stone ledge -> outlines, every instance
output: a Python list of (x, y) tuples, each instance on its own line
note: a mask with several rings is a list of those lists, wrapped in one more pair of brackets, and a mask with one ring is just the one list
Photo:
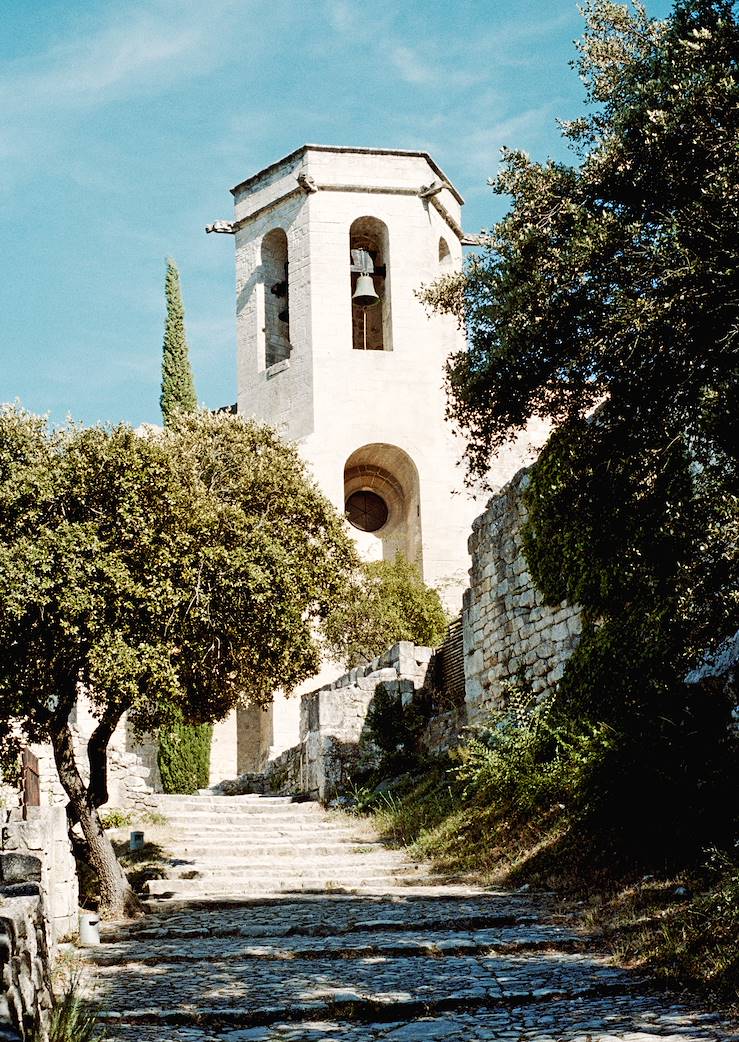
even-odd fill
[(265, 370), (265, 376), (267, 380), (271, 379), (280, 373), (290, 368), (290, 359), (284, 359), (272, 365)]

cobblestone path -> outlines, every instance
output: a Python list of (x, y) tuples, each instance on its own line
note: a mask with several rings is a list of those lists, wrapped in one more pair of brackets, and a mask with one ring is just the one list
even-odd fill
[(143, 923), (106, 930), (102, 946), (86, 950), (85, 987), (100, 1002), (111, 1042), (476, 1042), (726, 1042), (739, 1036), (721, 1018), (655, 989), (645, 978), (615, 968), (540, 897), (435, 883), (398, 853), (385, 850), (366, 832), (366, 825), (325, 813), (317, 805), (254, 797), (186, 798), (163, 798), (163, 809), (178, 832), (170, 878), (152, 884), (151, 913)]

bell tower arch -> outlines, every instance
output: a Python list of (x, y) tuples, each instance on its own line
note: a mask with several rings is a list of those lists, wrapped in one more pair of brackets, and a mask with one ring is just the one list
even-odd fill
[(465, 492), (458, 462), (463, 452), (444, 419), (443, 366), (449, 352), (464, 349), (463, 334), (444, 317), (428, 315), (414, 291), (462, 261), (461, 196), (427, 152), (306, 145), (234, 187), (235, 220), (229, 227), (236, 241), (238, 353), (238, 412), (272, 423), (297, 443), (320, 485), (339, 510), (346, 512), (360, 551), (371, 557), (388, 557), (399, 551), (419, 565), (426, 581), (441, 587), (451, 610), (458, 610), (467, 575), (467, 537), (480, 505)]

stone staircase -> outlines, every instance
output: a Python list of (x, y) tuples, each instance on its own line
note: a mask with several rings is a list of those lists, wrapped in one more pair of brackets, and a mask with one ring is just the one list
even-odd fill
[(150, 882), (149, 913), (142, 922), (103, 925), (103, 944), (83, 951), (82, 989), (96, 1003), (109, 1042), (501, 1042), (737, 1042), (737, 1035), (715, 1015), (654, 989), (644, 978), (617, 968), (543, 895), (437, 881), (401, 854), (384, 849), (365, 822), (326, 812), (314, 804), (264, 797), (206, 797), (163, 797), (159, 809), (168, 816), (173, 856), (166, 879)]
[(167, 819), (174, 838), (169, 845), (170, 865), (165, 878), (150, 881), (147, 885), (151, 902), (191, 900), (195, 898), (247, 898), (289, 893), (352, 891), (356, 892), (383, 892), (429, 882), (427, 872), (396, 851), (388, 850), (357, 821), (325, 812), (317, 803), (293, 801), (292, 797), (231, 796), (159, 796), (159, 810)]

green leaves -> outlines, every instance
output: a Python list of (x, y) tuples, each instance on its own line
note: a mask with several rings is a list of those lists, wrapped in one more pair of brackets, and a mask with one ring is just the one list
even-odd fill
[(526, 554), (534, 581), (552, 604), (564, 599), (584, 607), (587, 625), (558, 689), (555, 716), (564, 729), (606, 723), (620, 734), (619, 744), (595, 761), (582, 798), (591, 836), (596, 827), (645, 850), (673, 851), (728, 834), (732, 822), (714, 808), (729, 805), (736, 760), (727, 750), (728, 695), (695, 702), (682, 679), (703, 652), (739, 627), (739, 440), (736, 435), (739, 394), (739, 21), (731, 0), (678, 0), (665, 22), (650, 21), (641, 5), (588, 0), (584, 8), (586, 28), (576, 64), (586, 89), (587, 112), (562, 127), (579, 157), (573, 165), (534, 162), (523, 153), (506, 150), (494, 190), (511, 198), (510, 212), (492, 230), (486, 250), (466, 267), (464, 287), (439, 284), (425, 299), (465, 319), (469, 349), (450, 358), (447, 369), (451, 416), (468, 439), (467, 462), (472, 476), (484, 476), (492, 455), (537, 415), (552, 421), (554, 432), (533, 470), (527, 501)]
[(364, 563), (355, 573), (351, 587), (339, 598), (326, 619), (323, 630), (328, 650), (348, 668), (367, 663), (397, 642), (407, 640), (423, 646), (437, 646), (444, 639), (448, 621), (438, 592), (424, 583), (417, 567), (398, 553), (393, 560)]
[(681, 0), (666, 23), (651, 22), (640, 7), (593, 0), (584, 7), (587, 24), (577, 64), (592, 108), (564, 129), (580, 150), (580, 164), (534, 163), (524, 153), (506, 150), (494, 190), (511, 198), (511, 210), (493, 229), (484, 253), (467, 264), (466, 284), (441, 282), (423, 294), (425, 301), (465, 320), (469, 349), (451, 358), (447, 370), (451, 417), (468, 437), (467, 461), (472, 474), (484, 475), (492, 454), (537, 414), (558, 423), (581, 417), (602, 400), (604, 419), (618, 421), (623, 402), (630, 404), (630, 421), (653, 433), (665, 424), (683, 430), (709, 387), (722, 394), (729, 374), (737, 368), (739, 177), (736, 159), (739, 142), (739, 26), (732, 4), (721, 0)]
[(165, 424), (169, 425), (180, 412), (193, 414), (197, 409), (197, 400), (184, 325), (184, 309), (181, 295), (179, 271), (173, 260), (168, 258), (165, 285), (166, 307), (167, 311), (164, 337), (162, 363), (162, 386), (160, 404)]
[(158, 762), (163, 789), (165, 793), (191, 794), (209, 785), (211, 743), (213, 728), (211, 724), (200, 724), (190, 725), (178, 722), (172, 726), (161, 730), (159, 735)]
[[(138, 730), (151, 730), (179, 719), (211, 720), (221, 717), (243, 697), (266, 700), (277, 687), (290, 688), (315, 672), (320, 655), (313, 633), (357, 561), (342, 520), (308, 478), (297, 453), (268, 428), (247, 424), (232, 416), (179, 415), (164, 433), (140, 436), (127, 427), (81, 429), (73, 426), (50, 434), (44, 422), (17, 409), (0, 413), (0, 612), (0, 731), (16, 722), (35, 738), (46, 737), (65, 722), (80, 683), (87, 687), (97, 716), (117, 719), (124, 710)], [(59, 699), (58, 711), (50, 710), (52, 696)]]

